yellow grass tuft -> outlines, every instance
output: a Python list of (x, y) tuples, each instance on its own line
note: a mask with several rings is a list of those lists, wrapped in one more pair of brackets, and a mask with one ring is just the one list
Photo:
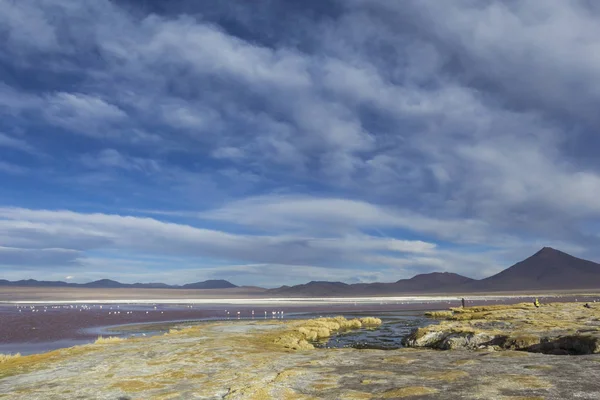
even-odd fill
[(47, 365), (52, 362), (61, 361), (71, 357), (89, 353), (95, 350), (94, 346), (90, 345), (83, 345), (64, 349), (60, 349), (43, 353), (8, 357), (4, 358), (3, 362), (0, 362), (0, 379), (14, 375), (19, 373), (23, 373), (40, 368)]
[(138, 392), (150, 390), (155, 389), (162, 389), (165, 385), (161, 383), (155, 382), (149, 382), (144, 380), (136, 379), (132, 379), (130, 380), (126, 380), (115, 383), (111, 387), (120, 389), (126, 392)]
[(453, 307), (449, 309), (455, 313), (469, 313), (488, 312), (506, 310), (523, 310), (534, 309), (533, 304), (527, 303), (519, 303), (517, 304), (496, 305), (465, 307), (466, 308), (458, 307)]
[(364, 327), (377, 327), (381, 325), (382, 324), (382, 320), (378, 318), (370, 317), (364, 317), (366, 318), (361, 318), (360, 321)]
[(410, 386), (408, 387), (398, 388), (389, 390), (383, 393), (381, 397), (386, 399), (391, 398), (400, 398), (416, 396), (423, 396), (436, 393), (439, 391), (433, 388), (418, 386)]
[(15, 359), (19, 357), (21, 357), (20, 353), (15, 353), (17, 354), (0, 354), (0, 363), (4, 363)]
[(450, 370), (448, 371), (423, 371), (420, 375), (428, 379), (435, 380), (440, 380), (448, 382), (451, 382), (462, 379), (466, 378), (470, 375), (464, 371), (458, 370)]
[(428, 312), (425, 312), (425, 316), (432, 318), (449, 318), (453, 316), (453, 312), (451, 311), (432, 311)]
[(165, 333), (165, 335), (182, 335), (191, 334), (196, 332), (199, 331), (200, 327), (196, 326), (187, 326), (189, 327), (171, 328), (169, 329), (168, 333)]
[(274, 339), (273, 343), (282, 347), (297, 350), (309, 350), (315, 348), (310, 342), (330, 337), (332, 333), (361, 328), (362, 327), (375, 327), (381, 325), (381, 319), (369, 317), (360, 319), (353, 319), (349, 320), (343, 317), (339, 316), (334, 318), (319, 318), (302, 322), (295, 325), (294, 330), (285, 332)]
[(98, 344), (105, 344), (121, 342), (125, 340), (124, 338), (114, 336), (106, 337), (99, 336), (97, 340), (93, 343)]
[(369, 393), (352, 390), (343, 392), (340, 398), (342, 398), (350, 400), (368, 400), (373, 398), (373, 395)]

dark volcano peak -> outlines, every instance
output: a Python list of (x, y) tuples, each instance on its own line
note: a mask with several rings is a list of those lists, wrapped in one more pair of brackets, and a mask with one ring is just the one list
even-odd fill
[(538, 290), (588, 288), (600, 287), (600, 265), (590, 261), (578, 258), (550, 247), (544, 247), (535, 254), (497, 274), (473, 284), (478, 290), (493, 291), (518, 290)]

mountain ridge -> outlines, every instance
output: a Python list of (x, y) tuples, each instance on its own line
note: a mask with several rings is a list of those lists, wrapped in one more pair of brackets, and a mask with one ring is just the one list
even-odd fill
[[(318, 281), (314, 280), (307, 283), (291, 286), (284, 285), (274, 289), (263, 289), (261, 295), (288, 297), (306, 297), (369, 296), (403, 294), (498, 292), (509, 291), (591, 289), (600, 288), (600, 264), (573, 256), (551, 247), (545, 247), (529, 257), (518, 262), (498, 273), (483, 279), (477, 280), (450, 272), (435, 272), (420, 274), (393, 282), (358, 283), (350, 284), (342, 282)], [(170, 285), (162, 283), (141, 283), (127, 284), (109, 279), (103, 279), (81, 284), (58, 281), (39, 281), (32, 279), (21, 280), (13, 282), (0, 278), (0, 286), (55, 287), (106, 288), (183, 289), (218, 289), (241, 288), (225, 280), (209, 280), (181, 285)]]
[(431, 273), (419, 274), (407, 279), (402, 279), (395, 282), (386, 283), (382, 282), (348, 284), (341, 282), (313, 281), (306, 284), (270, 289), (266, 293), (277, 295), (305, 297), (315, 296), (370, 296), (386, 294), (387, 295), (397, 293), (417, 293), (429, 290), (444, 290), (457, 285), (467, 283), (474, 280), (452, 272), (433, 272)]
[(135, 288), (158, 289), (222, 289), (237, 288), (239, 287), (226, 280), (209, 280), (181, 285), (170, 285), (162, 283), (138, 283), (128, 284), (109, 279), (102, 279), (85, 283), (71, 283), (60, 281), (39, 281), (32, 279), (13, 281), (9, 281), (5, 279), (0, 279), (0, 287), (4, 286), (29, 287), (63, 287), (86, 288), (103, 288), (107, 289), (120, 288)]

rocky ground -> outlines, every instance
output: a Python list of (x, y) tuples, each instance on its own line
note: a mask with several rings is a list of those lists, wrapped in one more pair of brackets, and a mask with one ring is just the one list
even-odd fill
[(445, 351), (409, 348), (391, 351), (344, 349), (314, 349), (309, 340), (325, 337), (338, 329), (353, 329), (364, 326), (376, 326), (377, 320), (348, 321), (341, 319), (322, 319), (306, 321), (251, 321), (208, 323), (175, 331), (162, 336), (140, 339), (102, 340), (97, 343), (36, 355), (0, 360), (0, 398), (13, 399), (336, 399), (494, 399), (517, 400), (558, 399), (598, 399), (600, 388), (597, 378), (600, 367), (600, 355), (564, 356), (541, 354), (519, 351), (494, 351), (492, 346), (481, 350), (463, 350)]
[(424, 347), (442, 349), (468, 349), (515, 350), (561, 355), (579, 355), (600, 353), (600, 303), (583, 303), (576, 302), (543, 304), (539, 308), (530, 303), (524, 303), (513, 305), (504, 305), (458, 308), (452, 308), (448, 311), (425, 313), (428, 315), (442, 320), (439, 324), (427, 326), (416, 330), (404, 340), (405, 345), (412, 347)]

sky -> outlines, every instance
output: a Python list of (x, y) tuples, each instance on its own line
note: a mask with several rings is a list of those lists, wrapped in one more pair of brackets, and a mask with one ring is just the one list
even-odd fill
[(0, 274), (0, 278), (87, 281), (106, 278), (127, 282), (185, 283), (224, 278), (238, 285), (280, 286), (319, 280), (354, 282), (394, 281), (433, 271), (455, 272), (477, 279), (492, 275), (546, 246), (600, 262), (600, 3), (592, 1), (408, 0), (204, 0), (0, 0)]

